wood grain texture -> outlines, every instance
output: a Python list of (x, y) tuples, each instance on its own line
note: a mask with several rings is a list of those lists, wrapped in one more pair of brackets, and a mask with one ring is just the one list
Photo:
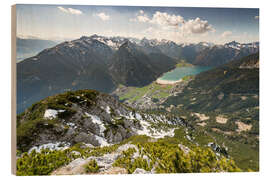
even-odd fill
[(11, 166), (11, 173), (15, 175), (16, 173), (16, 28), (17, 30), (16, 24), (17, 26), (16, 17), (16, 5), (12, 5), (11, 8), (11, 69), (11, 95), (11, 120)]

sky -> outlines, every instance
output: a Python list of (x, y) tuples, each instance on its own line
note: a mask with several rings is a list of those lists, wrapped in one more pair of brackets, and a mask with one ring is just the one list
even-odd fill
[(229, 8), (203, 8), (181, 7), (163, 7), (109, 6), (51, 5), (16, 5), (17, 19), (17, 35), (21, 37), (34, 37), (58, 41), (65, 40), (71, 40), (79, 38), (82, 36), (89, 36), (96, 34), (106, 36), (117, 36), (141, 38), (145, 37), (149, 39), (165, 39), (174, 41), (178, 43), (187, 43), (210, 42), (217, 44), (223, 44), (234, 40), (241, 43), (245, 43), (259, 41), (259, 9)]

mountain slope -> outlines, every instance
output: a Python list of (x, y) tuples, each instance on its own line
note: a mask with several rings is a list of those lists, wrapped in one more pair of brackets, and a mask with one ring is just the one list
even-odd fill
[(236, 60), (259, 51), (259, 44), (257, 43), (241, 44), (234, 41), (231, 42), (221, 46), (215, 46), (206, 48), (199, 52), (193, 62), (193, 64), (203, 66), (219, 66), (227, 63), (231, 61)]
[[(242, 160), (243, 165), (245, 164), (250, 167), (257, 169), (258, 168), (259, 148), (259, 70), (259, 53), (256, 53), (214, 69), (201, 73), (194, 78), (185, 88), (182, 92), (174, 96), (169, 97), (163, 104), (166, 108), (170, 107), (170, 111), (191, 120), (189, 122), (195, 126), (201, 127), (213, 135), (225, 141), (224, 136), (230, 142), (230, 146), (234, 146), (234, 149), (239, 149), (235, 157), (244, 155), (242, 156), (246, 158), (246, 160)], [(238, 148), (234, 145), (236, 141), (240, 143)], [(243, 144), (247, 144), (247, 148), (242, 149)], [(253, 159), (252, 161), (257, 163), (249, 162), (247, 159)], [(247, 155), (252, 152), (254, 154)]]
[(154, 84), (135, 89), (120, 87), (116, 93), (122, 100), (128, 99), (133, 102), (127, 103), (133, 107), (139, 106), (150, 112), (167, 112), (182, 118), (196, 129), (199, 128), (213, 136), (220, 144), (224, 143), (231, 149), (230, 153), (235, 159), (238, 165), (246, 169), (251, 169), (258, 170), (259, 166), (259, 53), (257, 53), (238, 60), (232, 61), (224, 65), (199, 74), (189, 79), (171, 86), (169, 85), (158, 85)]
[(147, 55), (140, 50), (138, 46), (133, 43), (129, 41), (126, 41), (113, 56), (110, 61), (109, 68), (111, 74), (114, 80), (119, 83), (128, 86), (143, 86), (149, 84), (153, 81), (159, 76), (163, 73), (168, 71), (173, 68), (176, 63), (174, 60), (162, 54), (151, 53)]
[(44, 50), (35, 56), (27, 59), (17, 64), (17, 89), (18, 87), (17, 95), (18, 113), (33, 103), (47, 96), (62, 92), (69, 89), (74, 90), (78, 89), (91, 88), (102, 91), (109, 92), (115, 87), (114, 83), (107, 69), (108, 58), (113, 54), (112, 50), (106, 45), (96, 40), (94, 40), (84, 37), (80, 38), (80, 39), (69, 42), (62, 43), (52, 48)]
[(125, 173), (172, 173), (195, 172), (219, 172), (228, 171), (230, 172), (241, 171), (227, 153), (227, 147), (218, 145), (214, 138), (199, 130), (195, 130), (179, 117), (164, 113), (147, 113), (135, 110), (120, 103), (110, 96), (93, 90), (80, 90), (73, 92), (68, 92), (49, 97), (35, 104), (22, 114), (17, 117), (17, 146), (18, 150), (17, 171), (18, 175), (72, 174), (105, 173), (109, 173), (115, 169), (112, 168), (123, 168)]
[[(233, 61), (227, 64), (217, 68), (201, 73), (195, 77), (195, 79), (189, 83), (189, 84), (182, 93), (186, 96), (179, 95), (175, 97), (170, 98), (167, 102), (168, 104), (183, 103), (183, 100), (192, 99), (194, 95), (197, 101), (184, 107), (188, 108), (186, 109), (191, 109), (201, 111), (222, 111), (227, 112), (236, 111), (245, 108), (249, 107), (251, 105), (257, 106), (258, 102), (257, 98), (253, 98), (249, 99), (251, 101), (237, 101), (236, 99), (240, 98), (240, 96), (250, 96), (252, 95), (257, 97), (259, 94), (259, 71), (258, 67), (259, 59), (259, 53), (258, 53), (245, 57), (239, 60)], [(227, 101), (229, 98), (232, 102), (229, 107)], [(246, 68), (248, 63), (250, 68)]]
[[(159, 115), (159, 116), (138, 112), (120, 103), (111, 96), (92, 90), (79, 90), (74, 92), (68, 92), (54, 96), (49, 97), (33, 105), (26, 111), (17, 118), (17, 146), (19, 150), (27, 151), (32, 147), (50, 143), (56, 143), (60, 142), (64, 144), (68, 144), (73, 145), (80, 142), (86, 143), (95, 146), (101, 146), (118, 143), (133, 135), (143, 134), (155, 137), (163, 137), (172, 134), (174, 129), (175, 125), (184, 125), (184, 122), (180, 118), (174, 117), (168, 117), (164, 115)], [(150, 127), (153, 124), (164, 124), (162, 128), (152, 127), (150, 132)]]
[(21, 38), (17, 37), (16, 40), (16, 56), (17, 62), (24, 59), (35, 55), (39, 52), (47, 48), (49, 48), (55, 46), (57, 43), (53, 41), (48, 40), (36, 39), (29, 39)]
[(142, 86), (150, 83), (163, 73), (172, 69), (176, 63), (173, 59), (161, 53), (152, 53), (146, 54), (142, 51), (142, 47), (135, 44), (124, 38), (118, 37), (110, 38), (94, 35), (89, 37), (83, 36), (79, 39), (59, 44), (55, 47), (44, 50), (35, 56), (28, 58), (17, 64), (17, 85), (18, 89), (17, 94), (17, 112), (21, 112), (33, 103), (51, 95), (63, 92), (69, 90), (73, 90), (89, 88), (104, 92), (109, 92), (113, 91), (118, 83), (133, 86)]

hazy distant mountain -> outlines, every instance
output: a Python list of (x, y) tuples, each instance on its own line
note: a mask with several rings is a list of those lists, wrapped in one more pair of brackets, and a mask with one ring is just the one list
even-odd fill
[(35, 55), (39, 52), (47, 48), (55, 46), (58, 43), (50, 40), (46, 40), (34, 38), (30, 38), (26, 39), (18, 37), (16, 39), (16, 50), (17, 56), (16, 58), (17, 62), (24, 59)]
[(217, 45), (212, 47), (208, 47), (199, 52), (192, 63), (196, 65), (207, 66), (218, 66), (226, 63), (240, 58), (259, 51), (259, 44), (258, 42), (252, 43), (243, 44), (233, 41), (232, 42), (217, 46)]

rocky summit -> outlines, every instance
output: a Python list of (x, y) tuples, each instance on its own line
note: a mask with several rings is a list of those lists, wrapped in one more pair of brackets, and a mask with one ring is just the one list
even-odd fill
[[(24, 151), (27, 151), (42, 145), (50, 144), (61, 145), (73, 145), (80, 142), (88, 144), (91, 146), (104, 146), (118, 143), (134, 135), (147, 135), (153, 137), (173, 136), (174, 126), (183, 124), (180, 118), (172, 117), (167, 117), (166, 114), (161, 115), (147, 114), (142, 112), (136, 111), (129, 107), (120, 103), (111, 96), (92, 90), (81, 90), (73, 92), (68, 92), (47, 98), (35, 104), (18, 117), (18, 148)], [(161, 125), (164, 124), (164, 127), (159, 127), (156, 125)]]
[[(76, 91), (71, 91), (46, 98), (34, 104), (23, 113), (17, 116), (17, 175), (82, 174), (149, 173), (204, 172), (241, 171), (227, 153), (227, 148), (221, 145), (213, 138), (203, 131), (196, 130), (180, 117), (165, 113), (148, 113), (133, 109), (119, 102), (111, 96), (94, 90), (80, 90)], [(181, 164), (174, 164), (180, 156), (184, 163), (190, 164), (190, 165)], [(208, 146), (213, 144), (220, 149)], [(199, 166), (189, 166), (195, 163)], [(202, 162), (206, 166), (201, 166)]]

